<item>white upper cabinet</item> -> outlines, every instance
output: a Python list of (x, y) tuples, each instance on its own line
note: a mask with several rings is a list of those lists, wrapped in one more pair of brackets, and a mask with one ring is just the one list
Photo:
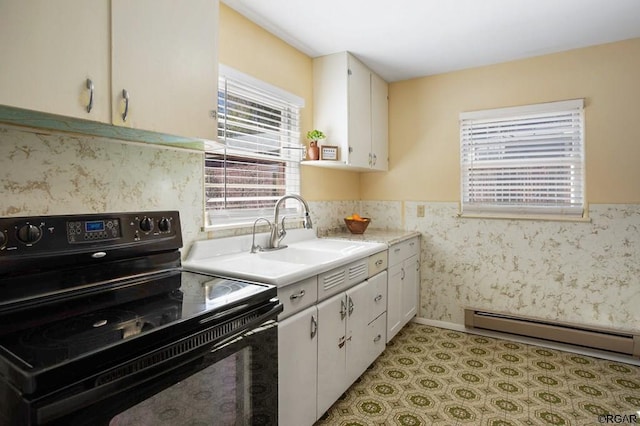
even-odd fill
[[(3, 0), (0, 4), (0, 56), (2, 62), (0, 74), (0, 104), (106, 123), (110, 122), (109, 88), (109, 3), (104, 1), (95, 2), (83, 0)], [(93, 86), (92, 107), (88, 110), (92, 90), (86, 86), (88, 78)]]
[[(0, 104), (167, 134), (194, 138), (215, 139), (217, 135), (216, 111), (217, 107), (217, 39), (218, 0), (191, 0), (186, 4), (170, 0), (119, 0), (92, 2), (84, 0), (5, 0), (0, 3), (0, 56), (3, 60), (0, 75)], [(123, 95), (125, 90), (129, 100), (128, 108)]]
[(310, 161), (305, 164), (349, 169), (363, 171), (388, 171), (388, 86), (386, 82), (366, 67), (363, 63), (347, 52), (342, 52), (314, 59), (314, 127), (324, 132), (328, 138), (322, 143), (339, 147), (339, 161)]
[(187, 3), (170, 0), (112, 0), (112, 96), (111, 103), (113, 124), (158, 132), (198, 138), (214, 139), (218, 135), (215, 115), (217, 108), (217, 41), (218, 0), (191, 0)]
[(372, 163), (372, 168), (376, 170), (387, 171), (388, 169), (388, 84), (380, 77), (372, 73), (371, 76), (371, 141)]

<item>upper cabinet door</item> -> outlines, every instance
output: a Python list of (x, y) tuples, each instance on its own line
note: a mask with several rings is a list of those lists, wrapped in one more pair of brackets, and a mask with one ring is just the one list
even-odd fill
[[(104, 1), (68, 0), (5, 0), (0, 3), (0, 56), (2, 63), (0, 74), (0, 104), (103, 122), (110, 122), (109, 91), (109, 3)], [(91, 110), (87, 110), (91, 97), (91, 91), (87, 84), (89, 78), (93, 87), (93, 104)]]
[(217, 109), (217, 34), (218, 0), (190, 0), (187, 4), (173, 0), (112, 0), (112, 124), (190, 137), (213, 139), (217, 138), (217, 123), (215, 117)]
[(349, 133), (349, 137), (348, 141), (349, 145), (349, 165), (356, 167), (362, 167), (366, 168), (370, 167), (371, 121), (371, 112), (370, 108), (371, 102), (371, 72), (360, 61), (349, 55), (348, 113)]
[(372, 72), (371, 77), (371, 133), (372, 169), (383, 171), (388, 171), (388, 84), (380, 77)]

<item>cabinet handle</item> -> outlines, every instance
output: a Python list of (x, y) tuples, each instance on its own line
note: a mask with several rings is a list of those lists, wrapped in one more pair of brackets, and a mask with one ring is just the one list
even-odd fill
[(383, 260), (381, 259), (380, 259), (376, 261), (375, 264), (377, 266), (381, 266), (383, 264)]
[(382, 294), (378, 294), (375, 298), (374, 300), (375, 302), (379, 302), (383, 298)]
[(394, 252), (396, 253), (400, 252), (401, 249), (399, 248), (395, 248)]
[(345, 336), (343, 336), (339, 338), (338, 346), (339, 348), (343, 348), (346, 342)]
[(373, 154), (369, 153), (368, 158), (368, 162), (369, 166), (372, 166), (372, 155)]
[(401, 280), (404, 280), (405, 276), (405, 273), (404, 266), (401, 270)]
[(375, 166), (377, 163), (377, 156), (374, 152), (373, 157), (373, 165)]
[(353, 312), (354, 308), (354, 304), (351, 298), (352, 297), (348, 297), (349, 310), (348, 312), (350, 317)]
[(86, 109), (87, 113), (90, 113), (93, 107), (94, 99), (94, 85), (91, 79), (87, 78), (86, 83), (86, 87), (89, 91), (90, 96)]
[(420, 261), (418, 260), (416, 260), (416, 271), (419, 271), (420, 269)]
[(316, 317), (312, 315), (311, 320), (311, 331), (310, 336), (312, 340), (316, 335), (317, 333), (317, 320), (314, 318)]
[(341, 308), (340, 312), (341, 318), (343, 321), (347, 314), (347, 308), (344, 297), (341, 301)]
[(305, 294), (305, 290), (303, 289), (302, 291), (301, 289), (299, 293), (290, 295), (290, 300), (295, 300), (299, 298), (302, 298)]
[(122, 93), (122, 97), (125, 102), (125, 109), (123, 113), (122, 114), (122, 119), (125, 123), (126, 122), (128, 114), (129, 102), (129, 95), (127, 90), (123, 88)]
[(379, 340), (380, 342), (381, 336), (379, 333), (373, 340), (374, 343), (377, 343)]

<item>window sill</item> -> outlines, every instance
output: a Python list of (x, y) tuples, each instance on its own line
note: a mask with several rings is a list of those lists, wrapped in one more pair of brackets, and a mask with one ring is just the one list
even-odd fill
[(480, 213), (458, 213), (456, 217), (460, 219), (481, 219), (516, 220), (539, 221), (575, 222), (582, 223), (591, 223), (591, 218), (587, 216), (580, 217), (574, 216), (553, 215), (515, 214), (502, 214)]

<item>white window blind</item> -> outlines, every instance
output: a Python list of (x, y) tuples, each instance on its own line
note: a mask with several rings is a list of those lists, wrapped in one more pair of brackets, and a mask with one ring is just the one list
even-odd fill
[(460, 113), (461, 167), (461, 214), (518, 216), (559, 215), (582, 217), (584, 210), (584, 126), (583, 99), (472, 112)]
[[(300, 109), (303, 102), (294, 96), (225, 67), (226, 73), (221, 73), (219, 79), (218, 106), (218, 144), (210, 145), (205, 155), (205, 199), (209, 225), (231, 226), (252, 223), (257, 217), (270, 215), (277, 200), (284, 194), (300, 192), (300, 163), (304, 148), (300, 143)], [(298, 208), (293, 203), (294, 211)]]

